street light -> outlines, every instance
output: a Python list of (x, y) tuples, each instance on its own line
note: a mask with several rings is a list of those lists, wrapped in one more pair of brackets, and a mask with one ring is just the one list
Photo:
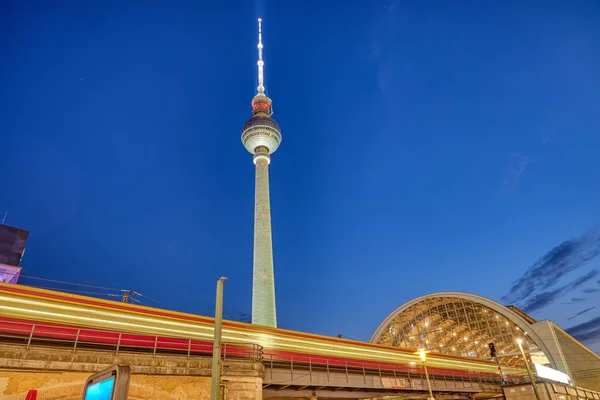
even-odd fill
[(215, 315), (213, 349), (211, 383), (210, 400), (220, 400), (221, 370), (222, 363), (221, 358), (222, 324), (223, 292), (223, 284), (227, 277), (221, 277), (217, 282)]
[(418, 351), (413, 354), (418, 354), (423, 364), (424, 369), (428, 387), (429, 392), (430, 396), (430, 400), (435, 400), (433, 394), (426, 364), (426, 354), (430, 352), (431, 351), (427, 350), (423, 347), (419, 347)]
[(523, 340), (519, 337), (516, 341), (517, 343), (528, 373), (534, 392), (535, 395), (537, 400), (541, 400), (540, 394), (539, 394), (535, 378), (531, 370), (527, 359), (522, 345)]

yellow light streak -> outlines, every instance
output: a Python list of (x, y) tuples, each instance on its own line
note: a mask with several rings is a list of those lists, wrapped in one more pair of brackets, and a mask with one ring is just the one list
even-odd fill
[[(156, 316), (124, 310), (111, 310), (107, 307), (77, 303), (78, 295), (71, 304), (61, 300), (16, 293), (0, 292), (0, 315), (13, 318), (108, 330), (114, 330), (132, 333), (164, 336), (205, 341), (213, 341), (213, 327), (211, 323), (196, 321), (185, 321), (177, 318), (176, 314), (172, 317)], [(258, 344), (269, 350), (294, 352), (302, 354), (352, 359), (358, 362), (364, 361), (406, 364), (419, 360), (419, 356), (404, 352), (392, 347), (387, 349), (376, 346), (370, 347), (363, 345), (344, 342), (332, 342), (318, 337), (310, 338), (292, 337), (283, 330), (276, 333), (254, 332), (248, 329), (233, 327), (223, 327), (223, 340), (232, 343), (251, 343)], [(495, 364), (474, 360), (455, 358), (449, 358), (436, 354), (429, 354), (427, 358), (428, 366), (433, 367), (495, 373), (497, 368)], [(507, 373), (522, 373), (521, 369), (505, 368)]]

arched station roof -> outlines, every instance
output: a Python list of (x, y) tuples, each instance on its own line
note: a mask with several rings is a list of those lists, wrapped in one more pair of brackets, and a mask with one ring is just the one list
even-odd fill
[(490, 358), (488, 343), (494, 343), (498, 356), (509, 356), (498, 358), (503, 365), (522, 366), (522, 359), (518, 355), (517, 338), (524, 339), (523, 347), (533, 352), (540, 350), (546, 357), (551, 365), (555, 365), (542, 339), (532, 330), (530, 322), (523, 313), (519, 313), (492, 300), (472, 294), (457, 292), (441, 292), (420, 297), (406, 303), (395, 310), (381, 323), (371, 338), (371, 342), (387, 345), (408, 348), (426, 347), (433, 352), (473, 358)]

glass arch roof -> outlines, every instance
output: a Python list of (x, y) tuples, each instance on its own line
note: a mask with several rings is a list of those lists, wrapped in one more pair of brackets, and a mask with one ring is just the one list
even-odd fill
[(521, 327), (504, 315), (479, 302), (461, 298), (441, 296), (439, 297), (427, 297), (400, 312), (385, 326), (380, 326), (379, 337), (375, 334), (372, 341), (385, 345), (412, 349), (423, 346), (434, 352), (457, 356), (475, 358), (490, 358), (489, 343), (494, 343), (501, 364), (524, 368), (517, 344), (517, 338), (522, 338), (524, 349), (529, 349), (533, 352), (539, 350), (536, 344)]

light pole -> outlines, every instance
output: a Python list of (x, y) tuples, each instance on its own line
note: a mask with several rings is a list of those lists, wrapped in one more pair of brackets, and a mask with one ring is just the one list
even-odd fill
[(535, 378), (531, 370), (527, 359), (522, 345), (523, 340), (519, 338), (519, 339), (516, 340), (520, 351), (528, 373), (534, 392), (535, 395), (537, 400), (541, 400), (540, 394), (539, 394)]
[(429, 350), (425, 350), (425, 348), (424, 347), (420, 347), (417, 352), (413, 354), (418, 354), (423, 364), (424, 369), (428, 387), (429, 392), (430, 396), (430, 400), (435, 400), (435, 398), (433, 395), (432, 389), (430, 381), (426, 364), (426, 354), (430, 352)]
[(213, 356), (212, 354), (212, 372), (211, 381), (210, 400), (220, 400), (221, 369), (221, 349), (222, 327), (223, 292), (223, 284), (227, 277), (221, 277), (217, 282), (216, 303), (214, 327)]

